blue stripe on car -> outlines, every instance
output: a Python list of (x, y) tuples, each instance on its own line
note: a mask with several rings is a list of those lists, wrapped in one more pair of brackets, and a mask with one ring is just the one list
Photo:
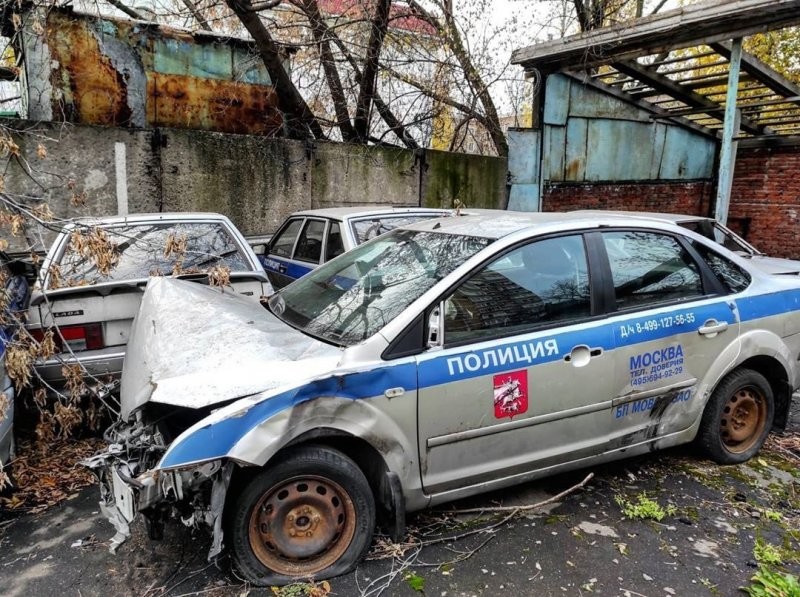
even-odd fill
[[(285, 275), (293, 279), (297, 279), (312, 271), (316, 266), (308, 266), (300, 265), (291, 261), (271, 255), (264, 256), (263, 262), (265, 269)], [(277, 262), (286, 267), (285, 271), (282, 271), (278, 268), (270, 267), (269, 261)]]
[(416, 391), (416, 366), (413, 362), (404, 364), (378, 368), (374, 370), (320, 379), (268, 398), (250, 408), (243, 416), (223, 420), (201, 428), (179, 442), (173, 444), (160, 463), (161, 468), (175, 467), (187, 463), (223, 457), (245, 433), (259, 424), (286, 409), (321, 396), (358, 400), (372, 397), (388, 388), (401, 387), (409, 391)]
[[(222, 420), (198, 429), (172, 445), (160, 463), (160, 468), (173, 468), (189, 463), (225, 457), (239, 439), (256, 426), (286, 409), (319, 397), (336, 397), (356, 400), (380, 396), (387, 388), (402, 387), (408, 391), (491, 374), (520, 367), (520, 361), (473, 370), (464, 370), (455, 375), (450, 372), (448, 360), (472, 354), (479, 355), (492, 351), (529, 349), (533, 341), (555, 339), (559, 351), (539, 355), (523, 366), (547, 363), (562, 359), (573, 346), (582, 344), (607, 350), (644, 343), (695, 330), (711, 319), (731, 324), (736, 322), (732, 300), (722, 299), (700, 306), (680, 306), (656, 315), (636, 316), (584, 329), (547, 335), (540, 333), (523, 341), (489, 345), (484, 349), (471, 350), (465, 346), (463, 353), (452, 353), (416, 363), (388, 363), (376, 369), (317, 380), (267, 398), (250, 408), (243, 416)], [(742, 323), (800, 309), (800, 289), (752, 297), (735, 299)], [(679, 318), (690, 313), (694, 316), (693, 322), (664, 326), (649, 325), (660, 318)]]

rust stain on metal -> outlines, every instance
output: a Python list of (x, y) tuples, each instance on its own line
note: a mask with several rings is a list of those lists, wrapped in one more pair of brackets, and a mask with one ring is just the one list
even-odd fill
[(53, 57), (60, 65), (52, 72), (51, 79), (55, 88), (61, 88), (60, 110), (54, 110), (54, 117), (74, 122), (108, 125), (124, 126), (128, 124), (131, 114), (127, 101), (126, 83), (120, 72), (114, 69), (109, 59), (102, 54), (95, 38), (87, 32), (82, 23), (65, 19), (60, 21), (54, 41), (50, 46)]
[(46, 35), (49, 58), (30, 76), (47, 77), (53, 89), (52, 110), (54, 119), (77, 123), (113, 126), (158, 126), (199, 129), (231, 133), (269, 135), (279, 134), (283, 123), (277, 95), (264, 68), (248, 67), (247, 41), (197, 38), (186, 32), (153, 25), (142, 25), (128, 21), (80, 15), (67, 9), (54, 9), (48, 16)]
[(578, 174), (582, 171), (583, 167), (582, 160), (576, 159), (568, 162), (565, 169), (565, 180), (570, 181), (579, 181)]
[(278, 99), (273, 88), (253, 85), (232, 81), (201, 79), (196, 77), (155, 73), (148, 73), (147, 79), (148, 97), (147, 121), (153, 125), (184, 128), (196, 128), (223, 132), (273, 135), (279, 131), (282, 124), (282, 117), (277, 109)]

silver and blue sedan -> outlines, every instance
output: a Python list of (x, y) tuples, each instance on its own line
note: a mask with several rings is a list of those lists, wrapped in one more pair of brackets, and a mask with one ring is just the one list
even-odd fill
[(264, 246), (259, 257), (274, 287), (281, 288), (311, 271), (323, 263), (334, 258), (366, 241), (397, 227), (425, 219), (436, 218), (451, 214), (453, 210), (413, 207), (392, 207), (359, 206), (316, 209), (297, 212), (289, 217), (266, 243), (252, 243)]
[(333, 260), (272, 296), (264, 309), (233, 294), (165, 278), (151, 279), (130, 339), (122, 383), (122, 418), (108, 434), (117, 441), (90, 463), (101, 477), (102, 507), (124, 540), (131, 520), (141, 512), (156, 526), (172, 507), (186, 519), (206, 521), (214, 530), (213, 556), (226, 545), (244, 577), (258, 585), (341, 575), (354, 567), (369, 547), (378, 514), (393, 537), (401, 537), (406, 512), (557, 473), (693, 441), (704, 454), (720, 463), (742, 463), (758, 452), (771, 429), (785, 426), (792, 391), (800, 385), (800, 279), (770, 274), (706, 237), (665, 221), (619, 215), (493, 212), (423, 221), (393, 230)]

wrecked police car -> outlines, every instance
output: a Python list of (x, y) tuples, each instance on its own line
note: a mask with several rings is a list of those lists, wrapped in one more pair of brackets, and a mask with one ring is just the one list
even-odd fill
[(101, 479), (102, 509), (118, 530), (116, 544), (127, 537), (131, 520), (140, 513), (156, 536), (165, 517), (177, 514), (188, 524), (207, 523), (213, 530), (212, 557), (226, 546), (243, 576), (259, 586), (335, 576), (351, 570), (369, 547), (377, 520), (397, 539), (402, 536), (406, 512), (556, 473), (692, 441), (718, 463), (739, 463), (755, 455), (773, 426), (784, 426), (792, 390), (800, 385), (800, 282), (791, 277), (769, 275), (710, 240), (672, 224), (612, 215), (495, 212), (425, 221), (393, 230), (327, 263), (271, 297), (265, 309), (230, 293), (163, 277), (150, 280), (132, 331), (123, 372), (121, 420), (109, 431), (110, 448), (89, 462)]

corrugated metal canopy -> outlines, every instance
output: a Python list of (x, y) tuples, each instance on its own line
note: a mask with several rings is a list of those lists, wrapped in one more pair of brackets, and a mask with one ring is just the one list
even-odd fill
[[(668, 119), (703, 133), (716, 136), (723, 125), (731, 45), (723, 40), (800, 23), (800, 0), (739, 0), (735, 2), (713, 0), (627, 23), (530, 46), (516, 51), (511, 62), (523, 65), (528, 72), (561, 72), (572, 75), (590, 85), (651, 111), (653, 119)], [(740, 137), (767, 139), (800, 134), (800, 87), (753, 56), (745, 53), (742, 58), (737, 95), (737, 107), (740, 111)]]
[[(639, 106), (651, 107), (653, 119), (674, 119), (714, 135), (722, 128), (729, 69), (729, 44), (716, 43), (618, 62), (592, 70), (567, 69), (566, 72), (580, 78), (585, 82), (637, 102)], [(743, 54), (737, 97), (737, 108), (741, 111), (740, 136), (745, 137), (800, 134), (800, 87), (779, 74), (752, 55)]]

